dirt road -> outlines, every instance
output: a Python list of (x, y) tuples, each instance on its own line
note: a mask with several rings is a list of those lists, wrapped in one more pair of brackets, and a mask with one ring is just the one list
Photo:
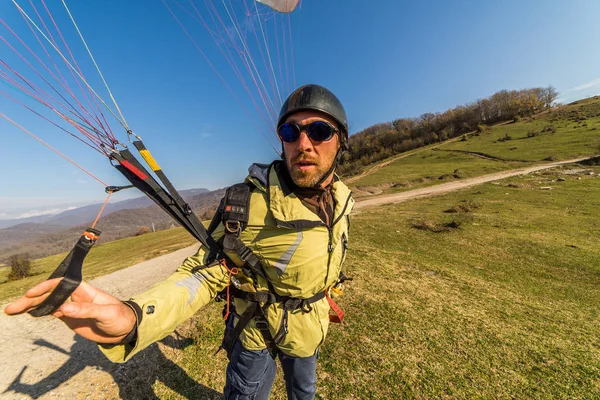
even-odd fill
[(443, 194), (449, 192), (467, 188), (484, 183), (524, 174), (530, 173), (563, 165), (574, 163), (588, 159), (590, 157), (581, 157), (581, 158), (527, 167), (480, 176), (457, 181), (449, 182), (429, 187), (422, 188), (394, 194), (376, 196), (361, 198), (355, 205), (355, 211), (362, 208), (394, 203), (399, 203), (409, 200)]
[[(35, 319), (26, 314), (12, 318), (0, 312), (0, 399), (58, 398), (109, 399), (119, 398), (120, 387), (115, 381), (119, 378), (121, 366), (110, 362), (99, 352), (94, 344), (77, 337), (58, 320), (51, 317)], [(199, 246), (195, 245), (136, 265), (93, 280), (92, 284), (120, 298), (125, 299), (146, 289), (169, 276), (177, 267), (184, 258), (194, 253)]]
[[(0, 312), (0, 399), (59, 398), (91, 398), (95, 399), (128, 398), (124, 383), (136, 368), (147, 370), (147, 365), (164, 357), (162, 344), (148, 349), (146, 358), (139, 356), (124, 366), (110, 363), (97, 349), (94, 344), (76, 337), (59, 321), (49, 317), (34, 319), (26, 315), (11, 318)], [(146, 289), (170, 275), (183, 259), (197, 249), (196, 245), (142, 263), (94, 280), (93, 284), (121, 298), (127, 298)], [(364, 198), (356, 203), (355, 209), (400, 202), (423, 197), (437, 195), (508, 177), (537, 171), (584, 160), (588, 157), (496, 173), (395, 194)], [(151, 381), (148, 385), (148, 399), (153, 397)]]

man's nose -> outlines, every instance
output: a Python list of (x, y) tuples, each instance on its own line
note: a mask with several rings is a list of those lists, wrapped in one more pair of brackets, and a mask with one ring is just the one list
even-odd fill
[(308, 136), (305, 131), (301, 131), (299, 137), (297, 141), (297, 147), (298, 151), (305, 152), (310, 150), (314, 147), (313, 146), (312, 142)]

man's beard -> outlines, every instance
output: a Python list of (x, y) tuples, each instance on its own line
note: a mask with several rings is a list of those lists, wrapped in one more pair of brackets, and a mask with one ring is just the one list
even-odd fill
[[(300, 187), (308, 188), (313, 187), (323, 180), (328, 171), (331, 166), (323, 166), (323, 164), (315, 160), (312, 160), (305, 156), (301, 155), (292, 160), (288, 160), (286, 156), (286, 165), (293, 182)], [(300, 161), (310, 161), (314, 166), (308, 171), (301, 171), (294, 167), (295, 164)]]

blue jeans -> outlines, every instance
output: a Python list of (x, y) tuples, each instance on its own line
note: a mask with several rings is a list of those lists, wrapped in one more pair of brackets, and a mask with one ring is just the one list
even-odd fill
[[(276, 373), (276, 363), (267, 350), (254, 351), (245, 349), (238, 340), (232, 352), (231, 358), (226, 371), (226, 385), (224, 389), (224, 399), (229, 400), (268, 400)], [(281, 363), (286, 384), (288, 399), (293, 400), (313, 400), (316, 392), (316, 355), (308, 357), (292, 357), (279, 352), (278, 357)]]

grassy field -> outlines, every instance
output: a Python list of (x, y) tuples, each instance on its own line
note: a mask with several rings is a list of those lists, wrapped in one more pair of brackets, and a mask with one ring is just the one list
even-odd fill
[[(510, 169), (547, 161), (572, 159), (583, 155), (600, 154), (600, 99), (592, 98), (529, 118), (513, 123), (496, 125), (481, 133), (468, 135), (464, 141), (452, 141), (440, 145), (434, 150), (425, 149), (415, 151), (412, 155), (392, 161), (387, 165), (353, 182), (352, 187), (360, 194), (362, 190), (370, 191), (372, 187), (382, 189), (386, 194), (424, 186), (428, 186), (444, 181), (468, 177)], [(468, 153), (477, 153), (491, 157), (487, 159)]]
[[(573, 165), (500, 181), (442, 196), (364, 210), (353, 216), (350, 249), (344, 271), (354, 278), (340, 304), (348, 316), (343, 326), (332, 326), (319, 360), (319, 399), (469, 398), (600, 399), (600, 166)], [(422, 149), (356, 181), (356, 187), (381, 186), (391, 192), (538, 163), (549, 158), (558, 160), (599, 153), (596, 126), (600, 126), (600, 101), (588, 100), (530, 120), (499, 126), (463, 141), (442, 145), (438, 150)], [(139, 355), (123, 367), (129, 394), (135, 397), (137, 384), (157, 378), (153, 388), (159, 399), (218, 398), (225, 381), (226, 355), (214, 355), (222, 336), (221, 304), (211, 304), (177, 330), (183, 339), (174, 344), (168, 341)], [(98, 246), (89, 256), (84, 272), (87, 280), (195, 242), (182, 229), (175, 229)], [(35, 277), (0, 285), (0, 300), (18, 295), (50, 273), (65, 255), (35, 261)], [(280, 370), (272, 398), (285, 399)], [(481, 152), (508, 161), (483, 159), (462, 152)], [(0, 270), (0, 283), (9, 271)]]
[[(124, 239), (104, 244), (100, 242), (91, 250), (84, 263), (83, 276), (88, 280), (113, 272), (138, 263), (189, 246), (197, 241), (181, 228), (175, 228), (167, 230)], [(32, 276), (19, 281), (7, 281), (10, 268), (0, 268), (0, 302), (21, 295), (29, 288), (45, 280), (64, 258), (67, 253), (55, 255), (33, 261)], [(79, 237), (73, 237), (74, 245)]]
[[(354, 217), (350, 249), (345, 269), (354, 279), (340, 304), (348, 315), (344, 326), (332, 326), (319, 361), (319, 399), (472, 398), (586, 399), (600, 398), (600, 240), (600, 167), (587, 167), (597, 175), (588, 175), (566, 167), (506, 180), (447, 195), (363, 211)], [(173, 354), (171, 359), (178, 365), (156, 365), (179, 377), (188, 375), (201, 386), (181, 384), (175, 391), (159, 381), (154, 388), (161, 399), (182, 398), (199, 394), (200, 386), (220, 390), (224, 383), (225, 355), (213, 356), (221, 338), (220, 304), (212, 304), (178, 331), (194, 341), (194, 345)], [(273, 399), (285, 399), (280, 370)]]

